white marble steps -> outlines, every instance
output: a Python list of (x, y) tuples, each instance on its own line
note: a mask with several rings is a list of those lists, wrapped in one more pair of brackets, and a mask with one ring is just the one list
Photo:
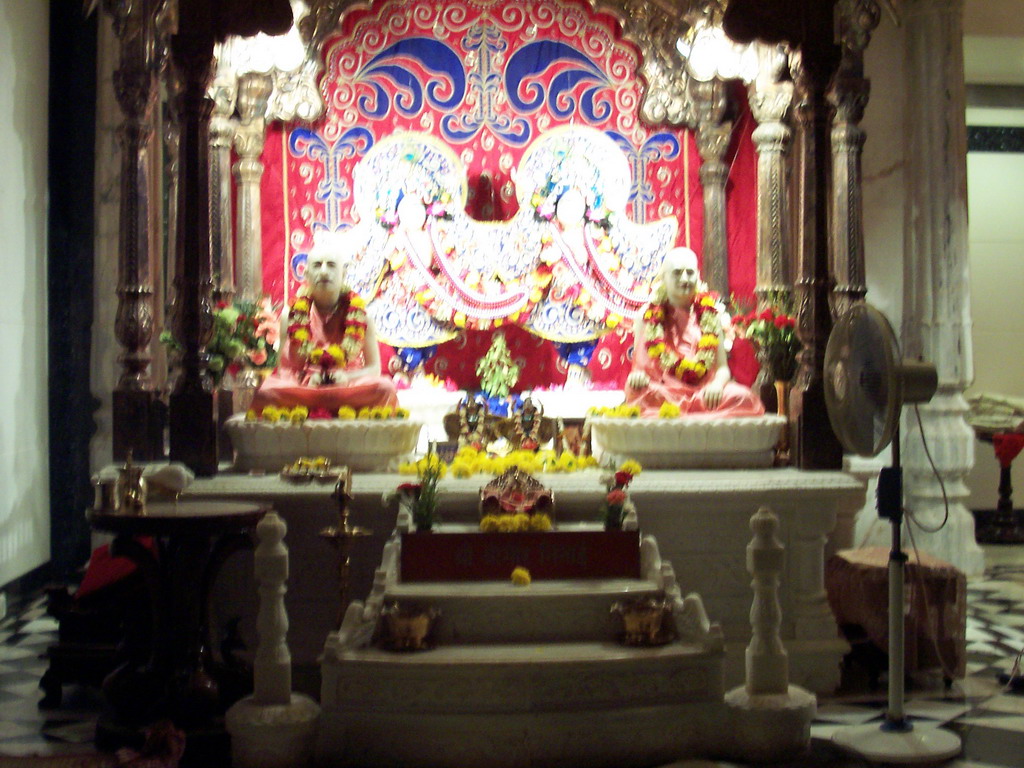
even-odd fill
[(441, 611), (434, 628), (433, 640), (438, 646), (497, 643), (519, 643), (605, 641), (613, 641), (621, 630), (621, 621), (610, 613), (612, 605), (619, 600), (662, 596), (654, 582), (637, 579), (535, 581), (526, 587), (516, 587), (509, 582), (431, 583), (399, 583), (388, 587), (384, 602), (394, 601), (432, 607)]
[(421, 766), (461, 768), (473, 765), (559, 768), (648, 766), (668, 762), (683, 753), (700, 749), (722, 721), (722, 653), (677, 643), (654, 648), (628, 648), (612, 642), (566, 642), (451, 646), (416, 653), (394, 653), (374, 648), (336, 652), (329, 649), (322, 663), (321, 756), (329, 756), (331, 766)]

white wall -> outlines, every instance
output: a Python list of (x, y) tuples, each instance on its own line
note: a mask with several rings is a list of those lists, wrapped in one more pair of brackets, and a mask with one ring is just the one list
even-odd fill
[(46, 236), (47, 184), (48, 3), (19, 0), (0, 0), (0, 215), (0, 270), (5, 296), (0, 305), (0, 586), (7, 583), (49, 560), (50, 532), (48, 461)]
[[(969, 237), (975, 380), (967, 395), (988, 392), (1024, 397), (1024, 345), (1021, 340), (1024, 329), (1024, 153), (968, 152)], [(988, 509), (996, 506), (999, 469), (990, 444), (976, 444), (976, 466), (968, 481), (971, 489), (970, 508)], [(1024, 110), (970, 108), (967, 112), (967, 125), (988, 126), (1024, 126)], [(1024, 456), (1012, 466), (1016, 506), (1024, 497), (1024, 461)], [(1024, 45), (1018, 41), (1018, 48), (1024, 53)]]

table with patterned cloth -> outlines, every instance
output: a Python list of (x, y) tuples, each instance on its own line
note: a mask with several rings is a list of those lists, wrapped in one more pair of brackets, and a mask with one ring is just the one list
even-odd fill
[[(905, 661), (907, 673), (941, 668), (945, 678), (963, 678), (966, 670), (966, 576), (950, 564), (924, 553), (908, 553), (905, 582), (906, 586)], [(829, 603), (839, 626), (849, 633), (850, 628), (859, 627), (871, 642), (884, 652), (888, 650), (888, 571), (889, 549), (882, 547), (840, 550), (826, 562), (825, 580)]]

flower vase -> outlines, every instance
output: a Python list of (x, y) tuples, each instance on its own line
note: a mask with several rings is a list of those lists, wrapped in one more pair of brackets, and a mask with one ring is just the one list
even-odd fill
[(778, 467), (788, 465), (790, 460), (789, 405), (791, 386), (791, 381), (775, 379), (774, 384), (777, 406), (777, 414), (785, 418), (786, 422), (781, 429), (776, 449), (775, 463)]
[(256, 369), (244, 367), (236, 374), (233, 387), (233, 408), (235, 413), (244, 413), (248, 411), (253, 401), (256, 392), (262, 382), (262, 377)]

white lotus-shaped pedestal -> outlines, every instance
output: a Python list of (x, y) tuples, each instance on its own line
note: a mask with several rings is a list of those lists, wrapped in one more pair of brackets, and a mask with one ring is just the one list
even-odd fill
[(307, 420), (300, 424), (285, 422), (247, 421), (243, 415), (238, 414), (227, 419), (225, 427), (231, 440), (235, 456), (235, 468), (242, 471), (254, 470), (279, 471), (300, 457), (327, 457), (334, 466), (346, 465), (353, 471), (385, 471), (396, 468), (398, 462), (415, 451), (423, 422), (404, 419), (370, 420), (366, 419), (350, 420), (328, 419)]
[(703, 416), (694, 416), (668, 419), (589, 417), (596, 453), (601, 458), (612, 458), (615, 462), (631, 458), (648, 468), (744, 468), (773, 466), (775, 448), (786, 419), (776, 414), (754, 417), (719, 418)]

